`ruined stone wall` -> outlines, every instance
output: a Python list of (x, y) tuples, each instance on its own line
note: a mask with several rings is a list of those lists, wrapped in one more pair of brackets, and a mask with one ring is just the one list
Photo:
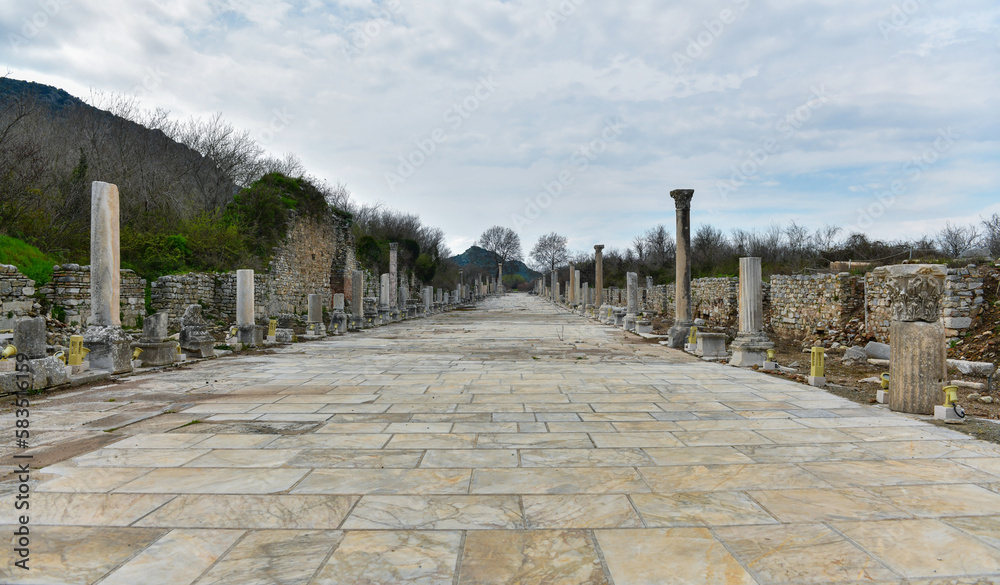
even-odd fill
[(864, 303), (864, 288), (860, 278), (846, 273), (834, 274), (792, 275), (772, 275), (770, 282), (770, 310), (765, 315), (765, 321), (775, 333), (788, 337), (799, 337), (820, 327), (827, 329), (840, 329), (854, 311)]
[[(50, 282), (38, 291), (46, 297), (51, 308), (59, 307), (66, 313), (65, 321), (71, 325), (75, 323), (79, 326), (86, 326), (91, 313), (90, 286), (90, 266), (82, 266), (75, 264), (55, 265)], [(137, 276), (133, 270), (122, 269), (120, 291), (121, 320), (123, 327), (130, 328), (139, 327), (141, 318), (146, 315), (145, 304), (145, 296), (146, 280)]]
[[(974, 264), (964, 268), (948, 268), (942, 304), (942, 316), (948, 339), (955, 339), (975, 323), (982, 310), (984, 299), (984, 282), (979, 269)], [(865, 327), (867, 332), (881, 342), (889, 342), (889, 328), (891, 319), (889, 294), (886, 280), (868, 272), (864, 280), (867, 290), (865, 309)]]
[[(285, 240), (275, 250), (267, 272), (255, 274), (255, 315), (259, 322), (282, 313), (304, 314), (308, 311), (308, 294), (322, 294), (327, 300), (326, 306), (332, 308), (333, 293), (350, 295), (351, 271), (355, 270), (354, 245), (349, 224), (332, 214), (321, 222), (312, 218), (294, 218)], [(205, 315), (226, 323), (235, 321), (236, 301), (236, 273), (193, 273), (160, 277), (152, 286), (152, 303), (155, 310), (169, 310), (172, 324), (176, 326), (186, 307), (192, 304), (202, 304)]]
[(35, 293), (35, 281), (20, 273), (16, 266), (0, 264), (0, 310), (0, 330), (8, 330), (13, 328), (14, 321), (20, 317), (26, 316), (32, 309), (34, 302), (32, 297)]

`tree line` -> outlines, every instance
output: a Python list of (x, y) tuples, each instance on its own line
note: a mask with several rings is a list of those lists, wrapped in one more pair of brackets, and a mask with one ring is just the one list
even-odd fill
[[(740, 257), (760, 256), (765, 274), (796, 274), (829, 271), (832, 263), (852, 261), (861, 263), (860, 271), (875, 266), (913, 260), (944, 262), (985, 256), (1000, 257), (1000, 214), (995, 214), (977, 223), (962, 225), (948, 223), (936, 233), (911, 240), (880, 240), (858, 232), (845, 235), (841, 227), (829, 224), (811, 231), (793, 221), (786, 225), (773, 223), (762, 229), (734, 228), (727, 233), (709, 224), (700, 224), (691, 237), (692, 277), (737, 276)], [(676, 239), (671, 231), (659, 224), (634, 237), (630, 245), (623, 247), (608, 247), (603, 250), (604, 286), (625, 287), (626, 272), (636, 272), (643, 276), (652, 276), (656, 285), (674, 282), (676, 255)], [(554, 232), (540, 237), (530, 253), (535, 268), (548, 276), (552, 270), (560, 270), (560, 281), (568, 277), (568, 265), (571, 261), (584, 279), (594, 283), (594, 252), (569, 250), (566, 237)]]

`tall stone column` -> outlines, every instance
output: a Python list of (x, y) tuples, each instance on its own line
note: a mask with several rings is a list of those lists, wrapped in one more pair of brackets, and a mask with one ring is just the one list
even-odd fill
[(595, 255), (595, 292), (596, 296), (594, 305), (595, 310), (600, 308), (603, 304), (603, 253), (604, 245), (594, 245)]
[(558, 271), (553, 270), (551, 274), (551, 280), (550, 291), (552, 298), (550, 299), (554, 302), (558, 302), (559, 298), (558, 291)]
[(624, 320), (624, 328), (627, 330), (634, 330), (637, 321), (639, 309), (638, 278), (637, 273), (632, 272), (628, 272), (626, 276), (627, 286), (627, 305), (626, 314)]
[(589, 291), (589, 283), (583, 282), (581, 288), (581, 295), (580, 312), (582, 315), (586, 315), (586, 311), (590, 294)]
[(397, 295), (398, 279), (397, 274), (398, 252), (398, 243), (394, 242), (389, 244), (389, 261), (388, 304), (389, 308), (394, 310), (398, 308), (398, 299)]
[(742, 367), (763, 366), (767, 350), (774, 347), (764, 332), (761, 259), (757, 257), (740, 258), (740, 271), (738, 301), (738, 322), (739, 328), (737, 336), (731, 345), (733, 354), (730, 364)]
[(890, 345), (890, 382), (888, 403), (891, 410), (915, 414), (933, 414), (935, 404), (943, 404), (943, 387), (946, 383), (947, 370), (945, 329), (942, 320), (942, 300), (947, 272), (943, 265), (895, 265), (876, 269), (873, 274), (886, 279), (891, 304)]
[(574, 303), (579, 305), (585, 302), (581, 294), (581, 270), (575, 270), (573, 276), (573, 287)]
[(567, 305), (572, 305), (575, 301), (575, 280), (574, 282), (575, 267), (573, 263), (569, 263), (569, 272), (565, 296), (565, 301)]
[(669, 348), (682, 348), (693, 324), (691, 300), (690, 211), (694, 190), (688, 189), (671, 190), (670, 196), (675, 200), (676, 218), (676, 261), (675, 324), (669, 331)]
[(91, 313), (83, 342), (90, 351), (89, 358), (92, 369), (119, 373), (131, 371), (131, 339), (121, 328), (120, 288), (121, 284), (120, 263), (120, 227), (119, 194), (117, 185), (95, 181), (92, 185), (91, 218), (91, 254), (90, 277)]
[(238, 329), (238, 339), (242, 344), (252, 347), (260, 346), (263, 341), (263, 331), (256, 326), (255, 315), (255, 301), (254, 270), (243, 269), (245, 270), (237, 270), (236, 277), (237, 277), (236, 322)]
[(354, 270), (352, 277), (351, 321), (351, 327), (355, 329), (362, 328), (364, 324), (364, 284), (365, 272), (358, 270)]

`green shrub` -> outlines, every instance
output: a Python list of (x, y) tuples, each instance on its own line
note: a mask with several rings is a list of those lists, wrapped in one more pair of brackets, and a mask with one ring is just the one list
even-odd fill
[(51, 279), (53, 267), (57, 262), (54, 258), (42, 252), (37, 248), (19, 239), (0, 234), (0, 263), (17, 266), (20, 272), (36, 282), (36, 286), (43, 285)]

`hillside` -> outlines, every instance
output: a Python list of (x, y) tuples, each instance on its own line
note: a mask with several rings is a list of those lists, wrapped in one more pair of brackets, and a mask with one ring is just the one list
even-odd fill
[[(460, 267), (464, 267), (470, 265), (480, 268), (492, 274), (495, 270), (495, 263), (491, 253), (479, 247), (474, 245), (461, 254), (451, 257), (450, 260)], [(505, 264), (504, 271), (504, 275), (519, 275), (523, 277), (529, 282), (541, 276), (542, 274), (527, 267), (521, 260), (514, 260)]]

